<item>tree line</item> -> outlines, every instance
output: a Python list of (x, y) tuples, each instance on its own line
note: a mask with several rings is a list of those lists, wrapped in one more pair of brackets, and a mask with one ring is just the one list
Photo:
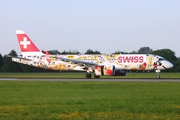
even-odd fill
[[(151, 48), (147, 47), (141, 47), (138, 51), (126, 52), (120, 51), (116, 51), (113, 53), (111, 54), (153, 54), (158, 55), (163, 57), (172, 63), (173, 63), (174, 67), (173, 68), (168, 70), (168, 71), (173, 72), (180, 72), (180, 58), (175, 55), (175, 52), (169, 49), (165, 49), (153, 50)], [(14, 62), (11, 61), (11, 58), (4, 56), (1, 55), (1, 52), (0, 54), (0, 72), (55, 72), (53, 71), (47, 70), (34, 67), (22, 64), (21, 64)], [(80, 54), (80, 52), (76, 50), (72, 50), (59, 52), (58, 50), (49, 50), (48, 52), (53, 55), (62, 54)], [(103, 54), (100, 51), (88, 49), (84, 54)], [(8, 54), (14, 56), (18, 56), (15, 50), (10, 50), (12, 51)], [(43, 50), (42, 52), (44, 52)]]

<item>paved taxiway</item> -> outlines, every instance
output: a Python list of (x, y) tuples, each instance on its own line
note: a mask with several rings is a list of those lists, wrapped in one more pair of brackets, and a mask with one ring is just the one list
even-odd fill
[(164, 79), (165, 78), (159, 79), (146, 79), (148, 78), (144, 79), (140, 78), (142, 79), (81, 79), (83, 78), (77, 79), (66, 79), (68, 78), (64, 79), (27, 79), (11, 78), (0, 78), (0, 81), (57, 81), (61, 82), (72, 81), (86, 81), (84, 82), (92, 81), (97, 82), (95, 81), (102, 82), (180, 82), (180, 79), (172, 79), (168, 78)]

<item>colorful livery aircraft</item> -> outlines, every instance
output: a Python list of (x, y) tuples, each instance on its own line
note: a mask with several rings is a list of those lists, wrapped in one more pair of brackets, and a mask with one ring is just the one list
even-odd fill
[(99, 78), (99, 77), (104, 75), (115, 76), (125, 76), (127, 70), (143, 70), (141, 71), (150, 70), (155, 70), (157, 74), (157, 78), (160, 78), (160, 74), (159, 74), (161, 70), (165, 70), (173, 67), (173, 64), (168, 61), (164, 58), (160, 56), (151, 54), (112, 54), (108, 55), (104, 54), (92, 55), (50, 55), (47, 51), (43, 53), (39, 50), (28, 36), (21, 30), (16, 30), (18, 41), (22, 53), (22, 57), (12, 57), (12, 61), (37, 67), (46, 69), (55, 70), (66, 70), (85, 71), (86, 73), (86, 78), (90, 78), (93, 76), (90, 74), (94, 72), (94, 78)]

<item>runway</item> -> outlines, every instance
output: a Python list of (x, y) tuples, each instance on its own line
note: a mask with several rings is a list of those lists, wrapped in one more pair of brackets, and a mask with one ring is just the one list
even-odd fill
[(139, 79), (128, 79), (130, 78), (126, 79), (81, 79), (83, 78), (75, 79), (66, 79), (68, 78), (64, 79), (63, 78), (59, 79), (28, 79), (24, 78), (26, 79), (16, 78), (0, 78), (0, 81), (43, 81), (41, 82), (45, 81), (64, 82), (71, 82), (75, 81), (74, 82), (78, 81), (89, 82), (180, 82), (180, 79), (171, 79), (169, 78), (165, 79), (167, 78), (159, 79), (150, 79), (152, 78), (148, 79), (147, 78), (145, 79), (141, 78)]

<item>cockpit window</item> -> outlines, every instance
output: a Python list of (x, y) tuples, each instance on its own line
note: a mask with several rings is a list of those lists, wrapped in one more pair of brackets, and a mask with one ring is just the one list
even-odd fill
[(157, 60), (161, 61), (165, 61), (166, 59), (164, 58), (160, 58)]

